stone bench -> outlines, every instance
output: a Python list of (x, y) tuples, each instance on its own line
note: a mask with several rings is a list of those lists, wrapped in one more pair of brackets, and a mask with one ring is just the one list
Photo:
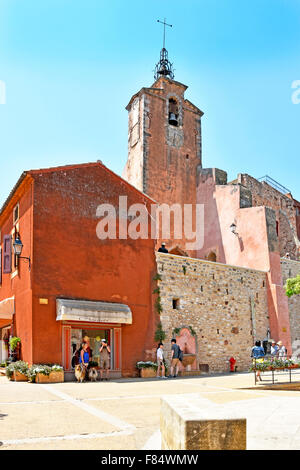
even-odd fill
[(246, 419), (234, 416), (232, 412), (226, 411), (226, 406), (207, 406), (207, 401), (200, 398), (190, 398), (183, 395), (175, 395), (171, 396), (166, 396), (161, 398), (161, 410), (160, 421), (162, 444), (162, 450), (246, 450)]

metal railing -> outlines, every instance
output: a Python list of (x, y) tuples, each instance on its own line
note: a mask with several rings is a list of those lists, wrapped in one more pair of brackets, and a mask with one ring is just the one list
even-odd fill
[(286, 195), (291, 193), (291, 191), (276, 181), (272, 178), (267, 175), (263, 176), (263, 177), (256, 179), (261, 182), (265, 182), (271, 186), (278, 191)]

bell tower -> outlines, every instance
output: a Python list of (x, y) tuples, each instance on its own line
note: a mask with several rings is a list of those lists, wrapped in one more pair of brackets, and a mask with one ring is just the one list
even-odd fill
[[(143, 88), (133, 96), (126, 108), (129, 114), (128, 127), (128, 158), (122, 177), (160, 204), (165, 203), (170, 205), (175, 204), (196, 204), (197, 171), (202, 167), (201, 144), (201, 119), (203, 112), (184, 97), (188, 86), (174, 80), (173, 67), (168, 58), (168, 51), (163, 47), (160, 54), (160, 59), (155, 69), (154, 82), (152, 86)], [(184, 242), (178, 241), (177, 246), (184, 251)], [(173, 241), (166, 240), (168, 247), (177, 243)]]

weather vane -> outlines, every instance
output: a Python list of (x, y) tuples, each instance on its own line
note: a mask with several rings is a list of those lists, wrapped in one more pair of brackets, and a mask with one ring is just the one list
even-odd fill
[(163, 38), (163, 47), (160, 53), (160, 60), (157, 64), (155, 70), (155, 71), (154, 77), (156, 81), (160, 76), (167, 76), (171, 78), (172, 79), (174, 78), (173, 65), (168, 59), (168, 53), (165, 47), (165, 38), (166, 26), (172, 27), (173, 25), (166, 23), (166, 18), (164, 18), (164, 21), (158, 20), (156, 21), (164, 25)]

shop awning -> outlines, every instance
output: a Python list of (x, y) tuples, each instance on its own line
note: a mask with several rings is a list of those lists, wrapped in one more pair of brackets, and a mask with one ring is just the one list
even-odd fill
[(132, 324), (132, 313), (128, 305), (124, 304), (112, 303), (105, 302), (63, 299), (57, 299), (56, 304), (56, 321), (77, 321), (94, 322), (105, 323)]
[(12, 298), (3, 299), (5, 300), (0, 301), (0, 319), (7, 320), (12, 320), (14, 312), (15, 312), (15, 306), (14, 297), (10, 297)]

